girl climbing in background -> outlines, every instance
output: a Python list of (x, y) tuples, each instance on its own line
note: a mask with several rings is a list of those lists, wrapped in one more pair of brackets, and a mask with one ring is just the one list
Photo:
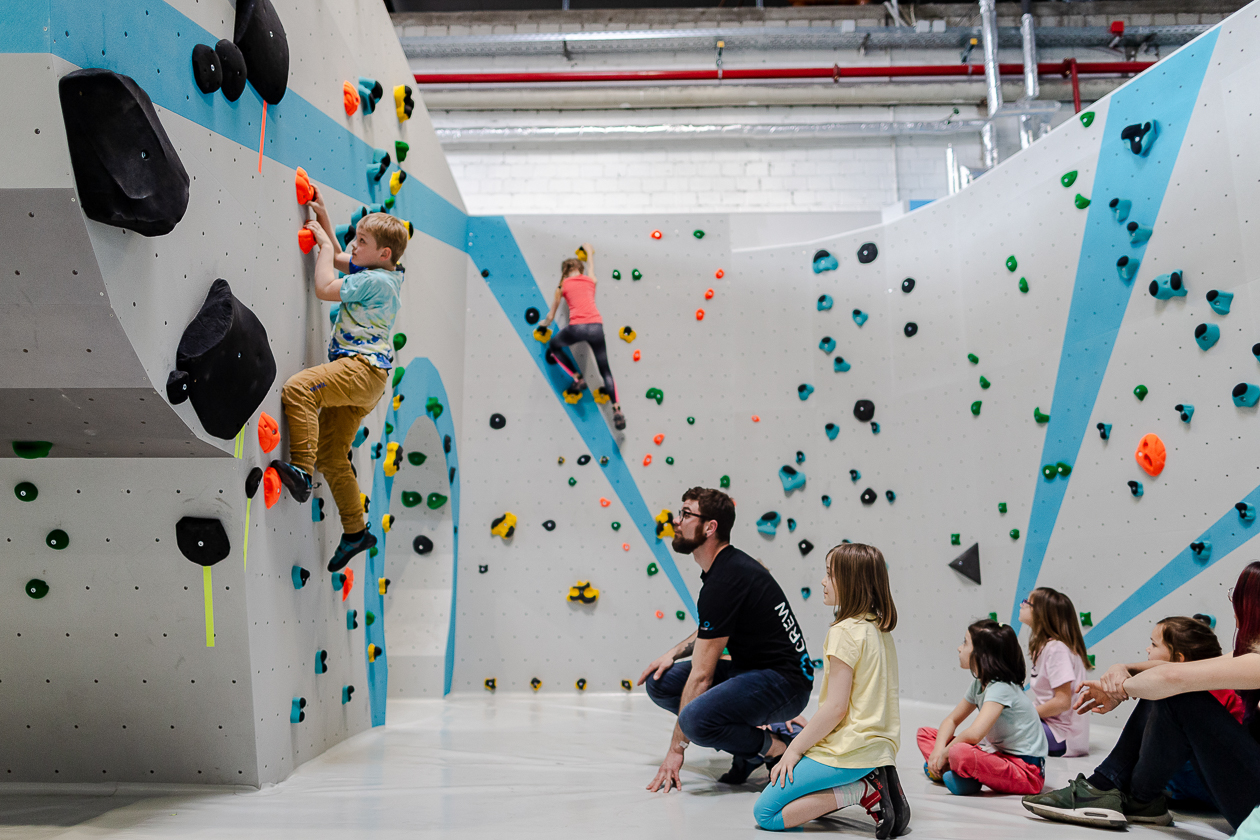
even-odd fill
[(586, 260), (571, 258), (564, 260), (561, 267), (561, 280), (556, 290), (551, 310), (538, 326), (543, 330), (553, 322), (563, 297), (569, 308), (569, 325), (558, 331), (550, 338), (547, 353), (574, 380), (565, 390), (567, 397), (579, 398), (586, 384), (580, 371), (568, 369), (560, 350), (579, 342), (585, 342), (590, 346), (604, 384), (595, 393), (596, 402), (612, 401), (614, 427), (621, 431), (627, 426), (619, 402), (613, 377), (608, 362), (602, 319), (595, 303), (596, 280), (593, 268), (593, 246), (584, 242), (580, 249)]
[[(1025, 677), (1025, 663), (1014, 629), (987, 618), (970, 625), (958, 650), (960, 666), (976, 678), (963, 699), (944, 719), (939, 729), (920, 728), (916, 740), (926, 761), (925, 772), (931, 780), (941, 782), (955, 795), (976, 795), (985, 784), (997, 793), (1022, 794), (1040, 793), (1044, 783), (1047, 739), (1035, 707), (1021, 687)], [(958, 733), (957, 728), (978, 708), (979, 714), (971, 726)], [(994, 751), (986, 751), (978, 745), (986, 739)]]
[(770, 770), (770, 782), (756, 802), (753, 815), (762, 829), (786, 830), (850, 805), (862, 805), (876, 822), (876, 838), (897, 837), (905, 831), (911, 816), (894, 764), (900, 738), (897, 652), (891, 633), (898, 622), (884, 557), (876, 547), (858, 544), (841, 544), (828, 552), (822, 585), (824, 603), (834, 607), (834, 620), (825, 639), (825, 659), (818, 711)]
[[(1154, 632), (1148, 662), (1114, 665), (1098, 680), (1086, 681), (1074, 707), (1080, 714), (1109, 712), (1131, 697), (1139, 699), (1112, 751), (1087, 779), (1082, 773), (1065, 788), (1023, 798), (1024, 808), (1050, 820), (1117, 829), (1132, 823), (1169, 825), (1173, 822), (1163, 790), (1191, 760), (1211, 799), (1232, 826), (1238, 829), (1260, 802), (1260, 561), (1245, 566), (1230, 594), (1237, 626), (1233, 654), (1194, 661), (1169, 661), (1154, 658), (1159, 652)], [(1214, 693), (1225, 688), (1239, 692), (1244, 709), (1241, 725)], [(1161, 621), (1163, 648), (1177, 632)], [(1258, 827), (1253, 817), (1248, 827), (1254, 832)]]
[(1049, 756), (1081, 756), (1089, 753), (1089, 719), (1074, 712), (1071, 707), (1076, 693), (1084, 681), (1089, 664), (1076, 610), (1072, 602), (1066, 595), (1047, 587), (1041, 587), (1033, 590), (1021, 604), (1019, 617), (1021, 622), (1030, 627), (1029, 655), (1032, 663), (1030, 681), (1035, 705), (1046, 735)]

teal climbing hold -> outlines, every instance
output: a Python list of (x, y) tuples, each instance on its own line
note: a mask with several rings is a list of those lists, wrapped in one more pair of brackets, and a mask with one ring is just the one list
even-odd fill
[(1222, 315), (1229, 314), (1234, 294), (1220, 291), (1215, 289), (1209, 291), (1206, 296), (1207, 301), (1214, 312)]
[(327, 662), (328, 654), (326, 650), (322, 649), (317, 649), (314, 660), (314, 668), (315, 674), (320, 675), (327, 673), (328, 669)]
[(320, 522), (325, 519), (324, 506), (324, 500), (314, 495), (311, 499), (311, 514), (313, 522)]
[(1255, 521), (1256, 516), (1256, 510), (1255, 506), (1244, 502), (1239, 502), (1234, 506), (1238, 511), (1241, 520), (1245, 522)]
[(1141, 262), (1135, 257), (1126, 256), (1119, 257), (1116, 264), (1118, 276), (1125, 282), (1131, 281), (1135, 276)]
[(436, 510), (442, 507), (448, 501), (448, 497), (436, 492), (432, 492), (428, 495), (426, 503), (428, 508), (432, 510)]
[(784, 465), (779, 469), (778, 474), (782, 484), (785, 493), (789, 493), (794, 490), (799, 489), (804, 487), (806, 483), (806, 477), (804, 473), (788, 465)]
[(49, 587), (47, 583), (39, 578), (28, 580), (25, 586), (26, 594), (33, 599), (41, 599), (47, 595), (49, 591)]
[(343, 705), (347, 704), (351, 701), (353, 692), (355, 691), (355, 687), (352, 685), (345, 685), (342, 689), (342, 699), (341, 701)]
[(828, 438), (829, 439), (834, 441), (838, 436), (839, 428), (837, 424), (833, 423), (827, 423), (825, 427), (825, 433)]
[(1109, 203), (1109, 207), (1115, 220), (1119, 223), (1123, 223), (1127, 220), (1132, 208), (1132, 201), (1125, 199), (1114, 198)]
[(1136, 246), (1148, 241), (1153, 234), (1153, 229), (1142, 225), (1135, 221), (1130, 221), (1126, 227), (1129, 233), (1131, 246)]
[(351, 609), (347, 611), (346, 618), (346, 624), (347, 630), (351, 630), (358, 629), (359, 625), (357, 616), (359, 612), (355, 609)]
[(661, 389), (653, 387), (648, 389), (644, 396), (648, 399), (656, 401), (659, 406), (663, 401), (663, 392)]
[(847, 372), (851, 369), (851, 365), (848, 361), (841, 357), (838, 356), (833, 359), (833, 368), (835, 372)]
[(820, 250), (815, 253), (812, 264), (813, 271), (816, 274), (838, 269), (839, 265), (837, 258), (832, 255), (826, 250)]
[(1201, 323), (1195, 329), (1194, 333), (1195, 341), (1202, 350), (1208, 350), (1218, 342), (1220, 337), (1220, 328), (1215, 324)]
[(852, 317), (855, 323), (860, 327), (867, 321), (869, 317), (867, 313), (865, 313), (859, 309), (854, 309), (852, 313)]
[(875, 421), (871, 421), (870, 425), (873, 434), (879, 434), (881, 429), (880, 424)]
[(833, 299), (830, 295), (824, 294), (817, 299), (817, 311), (826, 311), (831, 309), (834, 303)]
[(1012, 255), (1006, 259), (1005, 264), (1007, 270), (1013, 273), (1018, 269), (1018, 263), (1016, 257)]
[(1051, 419), (1049, 414), (1044, 414), (1040, 411), (1039, 407), (1035, 407), (1033, 416), (1036, 423), (1041, 424), (1047, 423)]
[(1233, 390), (1232, 395), (1234, 404), (1239, 407), (1253, 407), (1260, 399), (1260, 388), (1254, 384), (1244, 383), (1239, 383)]
[(306, 699), (302, 697), (294, 697), (292, 700), (290, 714), (290, 722), (295, 724), (305, 721), (305, 716), (304, 709), (307, 703)]
[(762, 515), (756, 523), (756, 527), (759, 532), (765, 535), (774, 536), (781, 521), (780, 515), (773, 510)]
[(1096, 425), (1100, 434), (1100, 438), (1105, 441), (1109, 439), (1112, 426), (1113, 425), (1100, 422)]
[(1187, 289), (1183, 281), (1182, 273), (1178, 271), (1167, 274), (1161, 275), (1152, 280), (1149, 287), (1150, 294), (1158, 300), (1168, 300), (1174, 297), (1186, 297)]
[(798, 386), (798, 396), (801, 401), (806, 401), (815, 390), (813, 386), (807, 383), (804, 383)]
[(291, 578), (294, 589), (299, 590), (304, 587), (310, 576), (310, 572), (298, 565), (294, 565), (291, 569)]
[(835, 350), (836, 342), (830, 336), (826, 336), (819, 342), (819, 348), (824, 352), (829, 354)]
[(14, 487), (15, 496), (20, 500), (26, 502), (34, 501), (38, 495), (38, 490), (34, 484), (30, 482), (21, 482)]
[(851, 481), (856, 482), (861, 479), (861, 474), (859, 470), (855, 469), (850, 469), (849, 474)]
[(63, 529), (54, 529), (47, 534), (45, 541), (48, 546), (56, 550), (63, 550), (68, 546), (69, 542), (68, 534)]
[(1203, 540), (1190, 543), (1190, 548), (1196, 561), (1205, 564), (1209, 561), (1212, 555), (1212, 544), (1210, 540)]
[(824, 506), (829, 508), (831, 504), (831, 497), (824, 494), (821, 498), (822, 503)]
[(1178, 404), (1174, 409), (1179, 412), (1180, 418), (1182, 422), (1189, 424), (1194, 413), (1195, 407), (1190, 404)]
[(1135, 497), (1140, 498), (1144, 493), (1144, 488), (1141, 482), (1130, 480), (1128, 484), (1131, 494)]
[(45, 441), (13, 441), (12, 446), (13, 452), (19, 457), (26, 459), (37, 459), (49, 456), (53, 443)]
[(1120, 139), (1127, 144), (1130, 151), (1137, 156), (1147, 157), (1159, 132), (1159, 123), (1155, 120), (1150, 120), (1143, 123), (1138, 123), (1127, 126), (1121, 131)]
[(353, 447), (357, 448), (363, 444), (366, 440), (368, 435), (368, 431), (366, 427), (360, 427), (355, 436), (353, 442)]

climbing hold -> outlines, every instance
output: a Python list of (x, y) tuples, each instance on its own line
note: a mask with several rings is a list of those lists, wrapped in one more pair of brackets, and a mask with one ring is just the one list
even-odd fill
[[(544, 343), (549, 342), (554, 331), (549, 327), (544, 327), (540, 326), (535, 329), (532, 334), (535, 340)], [(554, 364), (554, 359), (548, 351), (547, 356), (548, 363)]]
[(401, 495), (401, 500), (404, 507), (411, 508), (418, 506), (425, 500), (421, 493), (413, 491), (403, 491)]
[(430, 553), (434, 549), (434, 544), (431, 539), (424, 535), (417, 535), (414, 539), (412, 545), (416, 554), (423, 555)]
[(1053, 480), (1058, 474), (1056, 466), (1052, 464), (1048, 464), (1042, 466), (1041, 471), (1044, 477), (1048, 480)]
[(315, 189), (311, 183), (308, 174), (302, 167), (297, 167), (295, 174), (295, 187), (296, 199), (299, 205), (305, 205), (314, 198)]
[(1141, 497), (1144, 493), (1143, 485), (1137, 481), (1131, 480), (1127, 482), (1131, 493), (1135, 497)]
[(435, 420), (439, 418), (443, 412), (444, 407), (437, 397), (429, 397), (426, 402), (426, 412)]
[(505, 428), (506, 422), (506, 418), (501, 414), (495, 413), (490, 416), (489, 421), (490, 427), (497, 430)]
[(790, 531), (794, 531), (797, 525), (796, 521), (792, 518), (789, 518), (785, 521)]
[(961, 541), (960, 537), (961, 535), (957, 533), (950, 534), (950, 544), (956, 546), (961, 545)]
[(705, 313), (703, 309), (697, 309), (695, 315), (696, 320), (699, 321), (703, 320), (705, 316)]
[(1109, 439), (1110, 433), (1112, 426), (1111, 424), (1106, 424), (1101, 422), (1096, 425), (1101, 439), (1105, 441)]
[(414, 466), (420, 466), (427, 460), (427, 456), (423, 453), (418, 451), (414, 451), (407, 454), (407, 461)]
[(632, 280), (636, 281), (641, 279), (643, 275), (637, 268), (632, 270), (631, 274)]
[(880, 426), (878, 422), (871, 421), (870, 425), (873, 434), (879, 434), (880, 430)]
[(643, 460), (643, 466), (648, 466), (652, 463), (652, 458), (651, 454), (646, 454)]
[(756, 524), (757, 531), (768, 536), (774, 536), (781, 521), (780, 515), (774, 511), (769, 511), (761, 516)]
[(826, 311), (831, 309), (834, 303), (834, 302), (830, 295), (824, 294), (817, 299), (817, 311)]
[(914, 322), (907, 322), (904, 327), (903, 331), (906, 337), (912, 337), (917, 334), (918, 328), (917, 324)]
[(610, 506), (611, 502), (609, 499), (601, 497), (599, 500), (601, 507), (606, 507)]
[(1130, 200), (1115, 198), (1109, 202), (1109, 206), (1115, 219), (1119, 223), (1123, 223), (1128, 217), (1131, 210), (1132, 204)]
[(1150, 282), (1149, 289), (1150, 294), (1160, 300), (1168, 300), (1174, 297), (1183, 297), (1187, 296), (1187, 290), (1183, 282), (1181, 272), (1173, 272), (1169, 274), (1160, 275)]
[(826, 250), (818, 250), (814, 255), (812, 263), (813, 270), (815, 274), (838, 269), (839, 265), (837, 258), (832, 255)]
[(1239, 407), (1253, 407), (1260, 399), (1260, 388), (1253, 384), (1245, 383), (1240, 383), (1234, 387), (1232, 394), (1234, 404)]
[(392, 477), (396, 475), (402, 464), (404, 454), (399, 443), (395, 442), (390, 442), (386, 448), (386, 453), (383, 465), (383, 472), (386, 477)]
[(878, 255), (878, 250), (876, 245), (870, 241), (861, 245), (857, 252), (858, 261), (863, 264), (868, 264), (874, 261)]
[(655, 518), (656, 525), (655, 530), (657, 539), (671, 539), (676, 535), (673, 527), (674, 523), (671, 510), (662, 510)]
[(575, 585), (569, 588), (568, 593), (568, 600), (575, 603), (592, 604), (598, 600), (599, 594), (599, 590), (591, 586), (590, 581), (578, 581)]
[(1140, 384), (1134, 388), (1133, 392), (1139, 401), (1143, 401), (1150, 391), (1145, 385)]
[(705, 291), (705, 299), (708, 300), (714, 298), (714, 291), (711, 287)]
[(1066, 173), (1060, 177), (1060, 183), (1065, 188), (1070, 188), (1074, 183), (1077, 177), (1078, 173), (1075, 169)]
[(1044, 414), (1041, 412), (1039, 406), (1034, 408), (1034, 412), (1033, 416), (1036, 423), (1041, 424), (1047, 423), (1051, 419), (1050, 415)]
[(686, 619), (686, 613), (682, 610), (676, 610), (675, 615), (676, 619), (681, 621)]
[(608, 456), (601, 456), (600, 460), (599, 462), (601, 466), (606, 466), (609, 462)]
[(861, 473), (856, 469), (850, 469), (849, 474), (851, 481), (856, 482), (861, 479)]
[(277, 503), (280, 497), (281, 489), (281, 484), (278, 472), (274, 468), (269, 466), (264, 472), (262, 480), (265, 506), (268, 510)]
[(876, 501), (877, 495), (874, 490), (870, 488), (866, 488), (860, 496), (860, 501), (865, 505), (871, 505)]
[(506, 513), (494, 519), (491, 526), (491, 534), (499, 536), (505, 540), (509, 539), (513, 536), (517, 519), (515, 515), (510, 512)]
[(525, 311), (524, 318), (528, 324), (532, 325), (538, 322), (540, 318), (540, 314), (538, 309), (534, 307), (530, 307)]
[(630, 547), (629, 543), (623, 543), (622, 545), (623, 551), (629, 551)]
[(247, 476), (245, 484), (245, 491), (248, 499), (252, 499), (255, 495), (259, 486), (263, 479), (264, 475), (263, 470), (259, 467), (255, 466)]
[(1256, 516), (1256, 510), (1255, 506), (1244, 502), (1239, 502), (1234, 506), (1238, 511), (1241, 520), (1245, 522), (1255, 521)]
[(1189, 404), (1178, 404), (1174, 409), (1179, 412), (1181, 421), (1189, 424), (1194, 412), (1194, 406)]
[(819, 342), (819, 348), (826, 353), (830, 353), (833, 352), (836, 346), (836, 342), (830, 336), (826, 336)]
[(1149, 240), (1153, 233), (1153, 229), (1142, 225), (1135, 221), (1131, 221), (1126, 227), (1129, 233), (1131, 246), (1137, 246)]
[(20, 500), (26, 502), (34, 501), (38, 495), (38, 491), (35, 485), (30, 482), (21, 482), (14, 487), (14, 494)]
[(974, 364), (978, 364), (979, 358), (975, 353), (969, 353), (967, 357), (970, 363)]
[(581, 678), (576, 681), (575, 686), (579, 691), (584, 691), (587, 685), (586, 679)]
[(865, 399), (857, 400), (853, 409), (853, 414), (858, 421), (863, 422), (868, 422), (873, 419), (875, 412), (875, 407), (872, 401)]
[(1011, 529), (1009, 533), (1010, 538), (1014, 540), (1018, 540), (1020, 536), (1020, 531), (1017, 529)]
[(321, 522), (325, 520), (324, 505), (324, 499), (317, 497), (312, 497), (311, 501), (312, 511), (312, 522)]
[(385, 514), (382, 519), (382, 531), (385, 533), (389, 533), (396, 519), (392, 514)]
[(12, 442), (12, 447), (14, 454), (21, 458), (28, 459), (37, 459), (49, 456), (53, 443), (45, 441), (12, 441)]
[(724, 270), (720, 268), (715, 271), (715, 279), (722, 279), (724, 276)]
[(725, 489), (730, 487), (730, 477), (727, 475), (722, 475), (719, 480), (719, 487)]
[(693, 235), (697, 240), (702, 239), (705, 235), (705, 231), (698, 229), (693, 231)]
[(1013, 273), (1018, 269), (1018, 263), (1015, 256), (1011, 255), (1006, 259), (1005, 264), (1007, 270)]
[(388, 588), (392, 581), (384, 577), (378, 578), (378, 588), (379, 594), (383, 595), (387, 594)]
[(347, 704), (351, 701), (355, 688), (353, 685), (345, 685), (342, 689), (342, 699), (341, 701), (343, 705)]
[(633, 361), (637, 362), (641, 360), (641, 355), (640, 350), (635, 350), (632, 357)]
[(1212, 552), (1212, 544), (1210, 540), (1205, 539), (1200, 541), (1191, 543), (1190, 548), (1194, 556), (1195, 560), (1201, 563), (1206, 563), (1210, 560)]
[(1080, 622), (1082, 626), (1093, 627), (1092, 616), (1090, 612), (1079, 612)]
[(343, 81), (343, 107), (347, 115), (352, 115), (359, 109), (361, 102), (361, 98), (355, 86), (348, 81)]
[(798, 396), (801, 401), (806, 401), (814, 391), (814, 386), (804, 383), (798, 386)]
[(41, 599), (47, 595), (49, 591), (49, 587), (47, 583), (39, 578), (28, 580), (25, 586), (26, 595), (36, 600)]
[(655, 400), (659, 406), (663, 401), (663, 390), (654, 387), (649, 389), (645, 394), (646, 399)]
[(326, 650), (320, 649), (316, 651), (314, 663), (315, 674), (320, 675), (328, 672), (327, 661), (328, 654)]
[(1116, 265), (1118, 274), (1121, 279), (1126, 282), (1131, 281), (1135, 276), (1139, 267), (1140, 263), (1138, 259), (1130, 256), (1121, 256), (1117, 261)]
[(1090, 205), (1091, 200), (1078, 193), (1074, 199), (1074, 203), (1077, 209), (1085, 209)]
[(397, 117), (400, 122), (404, 122), (410, 118), (414, 109), (413, 93), (411, 87), (407, 85), (398, 85), (393, 88), (393, 92)]
[[(813, 550), (814, 546), (811, 542), (806, 539), (803, 539), (798, 542), (798, 549), (802, 556), (806, 556)], [(808, 597), (806, 594), (804, 597)]]
[(778, 474), (782, 484), (785, 493), (789, 493), (794, 490), (805, 487), (806, 479), (805, 474), (788, 465), (784, 465), (779, 469)]
[(1144, 471), (1153, 477), (1157, 477), (1161, 473), (1166, 461), (1167, 454), (1166, 449), (1161, 439), (1156, 435), (1152, 433), (1143, 436), (1135, 453), (1135, 458)]
[(1064, 477), (1069, 476), (1072, 470), (1071, 466), (1061, 461), (1055, 464), (1057, 474)]
[(432, 510), (436, 510), (440, 508), (448, 501), (448, 497), (436, 492), (432, 492), (427, 496), (426, 503), (427, 507)]
[(368, 644), (368, 659), (369, 663), (374, 662), (379, 657), (383, 656), (384, 650), (380, 647), (374, 644)]
[(841, 357), (838, 356), (833, 359), (833, 368), (835, 372), (846, 372), (851, 369), (851, 365), (848, 361)]
[(1029, 290), (1029, 285), (1026, 279), (1021, 277), (1019, 282), (1018, 287), (1021, 293), (1027, 293)]
[(982, 375), (979, 379), (979, 384), (982, 389), (988, 389), (991, 385), (990, 381)]
[(665, 437), (663, 433), (659, 433), (653, 437), (653, 441), (656, 445), (660, 446), (663, 442), (664, 438)]
[(971, 413), (975, 416), (979, 416), (981, 411), (982, 401), (977, 400), (972, 403), (970, 407)]
[(839, 427), (834, 423), (827, 423), (824, 428), (825, 429), (825, 433), (830, 440), (834, 440), (838, 437)]
[(370, 627), (374, 624), (375, 620), (375, 615), (370, 611), (365, 611), (365, 621), (366, 625)]
[[(230, 543), (222, 522), (216, 518), (206, 518), (185, 516), (175, 523), (176, 545), (185, 558), (199, 565), (208, 567), (216, 564), (228, 556), (230, 552)], [(64, 532), (55, 531), (49, 534), (49, 545), (55, 548), (64, 548), (67, 542)], [(64, 542), (58, 546), (51, 543), (52, 536), (60, 533)]]
[(895, 502), (896, 498), (895, 492), (891, 490), (886, 490), (885, 495), (886, 499), (890, 504)]
[(1134, 154), (1143, 157), (1147, 156), (1158, 134), (1158, 123), (1154, 119), (1143, 123), (1139, 123), (1127, 126), (1121, 131), (1120, 139), (1128, 144), (1130, 151)]
[(1230, 293), (1217, 290), (1211, 290), (1207, 293), (1206, 298), (1211, 308), (1218, 314), (1224, 315), (1229, 313), (1234, 295)]
[(804, 452), (799, 450), (796, 452), (795, 459), (797, 464), (802, 464), (806, 459)]
[(659, 230), (653, 230), (650, 235), (652, 239), (659, 240), (662, 238), (662, 232)]
[(852, 313), (852, 317), (855, 323), (860, 327), (868, 320), (869, 316), (868, 314), (863, 312), (859, 309), (854, 309)]
[(359, 77), (358, 82), (358, 89), (361, 96), (364, 109), (366, 113), (370, 114), (374, 113), (376, 105), (380, 102), (384, 94), (384, 90), (382, 85), (377, 80), (365, 77)]
[(914, 288), (916, 284), (915, 280), (912, 278), (905, 278), (901, 285), (901, 290), (905, 293), (910, 293)]
[(299, 248), (303, 254), (309, 254), (315, 246), (316, 242), (314, 234), (310, 229), (304, 227), (299, 230), (298, 237)]
[(391, 174), (389, 183), (391, 195), (397, 195), (401, 188), (402, 183), (406, 180), (407, 174), (404, 170), (396, 170)]
[(214, 48), (204, 44), (196, 44), (192, 52), (192, 64), (194, 79), (197, 86), (202, 93), (209, 95), (219, 90), (222, 84), (223, 76), (223, 70)]
[(826, 507), (830, 507), (831, 501), (831, 497), (828, 495), (823, 495), (821, 498), (822, 504)]
[(1214, 324), (1201, 323), (1195, 328), (1194, 335), (1196, 342), (1201, 349), (1206, 351), (1216, 344), (1220, 337), (1220, 330), (1218, 326)]
[(1007, 513), (1008, 509), (1007, 503), (1003, 502), (998, 503), (998, 509), (999, 513), (1003, 514)]
[(1079, 114), (1079, 119), (1084, 127), (1089, 127), (1093, 122), (1095, 115), (1093, 111), (1087, 111)]
[(306, 699), (302, 697), (294, 697), (291, 704), (290, 719), (290, 723), (299, 723), (305, 721), (305, 712), (303, 711), (307, 703)]
[[(981, 584), (981, 575), (978, 543), (975, 543), (947, 565), (978, 585)], [(954, 546), (961, 543), (953, 542)]]

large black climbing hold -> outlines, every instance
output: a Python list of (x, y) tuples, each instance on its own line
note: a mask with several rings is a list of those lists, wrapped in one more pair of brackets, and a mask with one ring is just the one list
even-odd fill
[(857, 257), (860, 263), (864, 264), (868, 264), (874, 261), (878, 255), (878, 250), (876, 245), (870, 241), (860, 246), (857, 253)]
[(547, 520), (542, 523), (545, 530), (549, 531), (553, 531), (556, 527), (556, 523), (552, 520)]
[(538, 309), (534, 307), (529, 307), (526, 311), (524, 316), (527, 324), (532, 325), (536, 323), (540, 320), (540, 314)]
[(204, 44), (198, 44), (193, 48), (192, 57), (192, 63), (194, 79), (201, 92), (205, 94), (212, 94), (220, 89), (223, 79), (222, 65), (214, 48)]
[(185, 329), (177, 349), (176, 368), (167, 382), (167, 394), (172, 403), (182, 402), (185, 396), (189, 398), (206, 432), (221, 439), (232, 440), (247, 422), (269, 392), (276, 376), (276, 363), (269, 346), (266, 330), (254, 313), (234, 296), (226, 280), (216, 279), (213, 284), (200, 311)]
[(806, 539), (803, 539), (798, 542), (798, 548), (802, 556), (806, 556), (814, 549), (814, 545)]
[(901, 288), (904, 294), (912, 292), (915, 286), (915, 280), (912, 278), (907, 278), (902, 281)]
[(215, 52), (218, 57), (222, 70), (222, 84), (221, 89), (225, 98), (229, 101), (236, 101), (242, 94), (246, 86), (248, 75), (248, 70), (244, 56), (238, 46), (228, 39), (222, 39), (215, 45)]
[(904, 327), (903, 330), (906, 337), (912, 337), (917, 334), (918, 328), (917, 323), (913, 322), (907, 322)]
[(233, 40), (244, 56), (248, 69), (248, 79), (262, 98), (271, 105), (277, 105), (285, 95), (289, 70), (289, 49), (284, 28), (270, 0), (237, 0)]
[(981, 575), (978, 542), (970, 547), (955, 559), (949, 563), (949, 566), (977, 584), (981, 584)]
[(87, 217), (101, 223), (128, 229), (146, 236), (159, 236), (171, 232), (183, 217), (189, 201), (189, 177), (167, 135), (147, 94), (131, 78), (101, 69), (87, 69), (70, 72), (59, 80), (59, 93), (71, 161), (82, 209)]
[(248, 475), (246, 480), (245, 487), (247, 498), (251, 499), (255, 496), (264, 474), (264, 472), (261, 467), (255, 466)]
[(185, 516), (178, 521), (175, 526), (177, 544), (182, 554), (189, 560), (201, 566), (212, 566), (224, 559), (230, 554), (230, 545), (227, 534), (221, 521), (216, 518), (205, 518)]
[(864, 505), (872, 505), (877, 499), (877, 494), (873, 489), (868, 487), (862, 492), (860, 499)]
[(875, 412), (875, 407), (873, 402), (869, 400), (864, 399), (856, 401), (853, 411), (855, 418), (861, 422), (868, 422), (873, 419)]
[(506, 424), (506, 418), (501, 414), (495, 413), (490, 416), (489, 423), (492, 429), (500, 430), (504, 428)]
[(434, 547), (433, 540), (422, 534), (416, 536), (413, 542), (413, 550), (419, 555), (424, 555), (430, 553)]

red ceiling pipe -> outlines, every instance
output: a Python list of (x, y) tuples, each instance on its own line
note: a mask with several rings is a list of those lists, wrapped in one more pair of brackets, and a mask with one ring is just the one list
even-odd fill
[(1082, 107), (1078, 76), (1079, 70), (1075, 57), (1064, 61), (1067, 66), (1071, 81), (1075, 113), (1079, 114)]
[[(793, 79), (828, 78), (838, 82), (842, 78), (939, 77), (984, 77), (984, 66), (977, 64), (888, 66), (736, 69), (710, 70), (579, 72), (543, 72), (414, 74), (415, 81), (420, 84), (446, 85), (463, 84), (524, 84), (590, 82), (644, 82)], [(1137, 74), (1152, 66), (1152, 62), (1077, 62), (1074, 58), (1062, 62), (1040, 63), (1037, 69), (1042, 76), (1060, 75), (1072, 77), (1075, 91), (1079, 97), (1078, 75), (1116, 75)], [(1019, 76), (1023, 73), (1023, 64), (1002, 64), (998, 66), (1003, 75)]]

